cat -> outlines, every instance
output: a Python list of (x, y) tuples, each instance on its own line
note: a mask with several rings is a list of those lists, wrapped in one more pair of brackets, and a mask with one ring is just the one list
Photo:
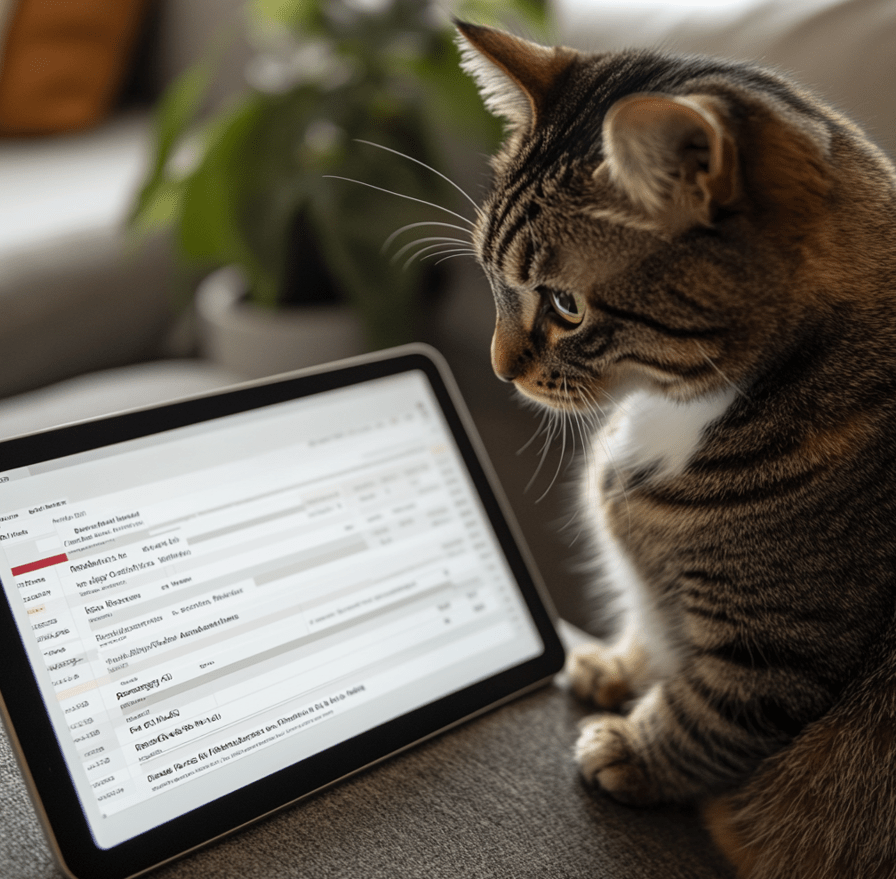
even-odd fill
[(701, 801), (712, 835), (744, 879), (885, 879), (896, 874), (896, 169), (852, 122), (777, 74), (751, 65), (650, 51), (585, 54), (563, 47), (547, 48), (498, 30), (457, 21), (463, 68), (474, 77), (487, 108), (506, 121), (505, 141), (493, 159), (493, 182), (472, 233), (476, 254), (494, 293), (497, 316), (491, 351), (494, 372), (535, 403), (582, 419), (603, 413), (588, 452), (582, 495), (606, 576), (622, 595), (627, 621), (618, 639), (572, 650), (567, 669), (574, 692), (604, 710), (584, 724), (574, 752), (583, 776), (625, 804)]

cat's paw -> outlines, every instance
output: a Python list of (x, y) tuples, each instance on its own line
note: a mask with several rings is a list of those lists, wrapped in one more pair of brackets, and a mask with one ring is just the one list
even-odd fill
[(628, 805), (647, 805), (659, 802), (661, 798), (651, 784), (643, 761), (639, 758), (632, 725), (625, 718), (614, 715), (607, 715), (587, 719), (583, 722), (575, 748), (575, 757), (583, 778), (590, 784), (598, 785), (616, 799)]
[(591, 702), (601, 708), (609, 710), (618, 709), (633, 698), (635, 694), (631, 685), (625, 657), (604, 644), (595, 641), (575, 647), (569, 651), (565, 669), (572, 691), (580, 698)]

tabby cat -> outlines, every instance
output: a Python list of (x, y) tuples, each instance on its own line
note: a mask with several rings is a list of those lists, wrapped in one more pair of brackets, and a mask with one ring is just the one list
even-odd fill
[(583, 775), (625, 804), (703, 801), (712, 833), (744, 878), (896, 877), (896, 169), (854, 124), (774, 73), (748, 65), (647, 51), (589, 54), (537, 45), (494, 29), (458, 22), (464, 69), (475, 78), (488, 108), (508, 122), (506, 141), (493, 160), (494, 180), (474, 230), (474, 247), (494, 293), (498, 316), (491, 351), (495, 373), (537, 403), (568, 413), (606, 412), (589, 450), (584, 495), (606, 575), (622, 594), (628, 621), (616, 643), (596, 643), (571, 653), (568, 670), (574, 691), (607, 711), (585, 722), (575, 753)]

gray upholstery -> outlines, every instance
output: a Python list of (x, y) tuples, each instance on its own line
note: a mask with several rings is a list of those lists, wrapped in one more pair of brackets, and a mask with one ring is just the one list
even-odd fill
[[(694, 811), (683, 809), (635, 810), (588, 791), (580, 781), (570, 754), (578, 722), (587, 711), (562, 689), (552, 685), (449, 732), (229, 838), (160, 869), (158, 879), (268, 879), (348, 877), (418, 877), (462, 879), (513, 877), (588, 877), (592, 879), (729, 879), (730, 875), (712, 848)], [(3, 735), (0, 744), (0, 856), (4, 876), (19, 879), (47, 879), (58, 876)]]

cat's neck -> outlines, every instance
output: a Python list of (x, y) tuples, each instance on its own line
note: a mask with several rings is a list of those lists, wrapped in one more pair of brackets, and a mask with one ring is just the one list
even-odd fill
[(674, 401), (658, 392), (647, 390), (633, 390), (620, 399), (615, 416), (602, 440), (609, 458), (618, 466), (636, 470), (649, 469), (657, 476), (674, 476), (680, 474), (699, 447), (708, 427), (722, 417), (729, 409), (738, 393), (732, 386), (718, 392), (687, 402)]

